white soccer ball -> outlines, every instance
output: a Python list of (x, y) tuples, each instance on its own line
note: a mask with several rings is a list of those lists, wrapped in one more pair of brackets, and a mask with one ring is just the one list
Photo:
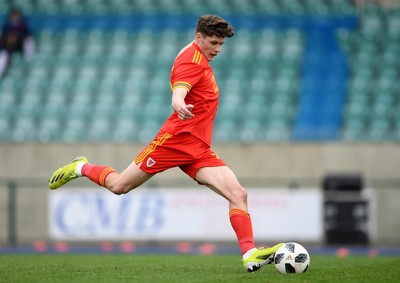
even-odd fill
[(276, 251), (274, 259), (274, 263), (277, 270), (281, 273), (301, 273), (306, 272), (310, 264), (310, 257), (306, 249), (301, 245), (297, 243), (293, 242), (288, 242), (283, 245)]

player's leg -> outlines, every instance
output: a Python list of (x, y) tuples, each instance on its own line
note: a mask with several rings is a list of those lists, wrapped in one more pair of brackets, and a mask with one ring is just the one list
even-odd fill
[[(102, 166), (89, 163), (86, 157), (76, 157), (71, 163), (60, 168), (54, 172), (49, 181), (49, 188), (54, 190), (60, 187), (70, 181), (82, 176), (85, 176), (98, 185), (108, 188), (112, 192), (116, 194), (124, 194), (139, 186), (153, 176), (153, 175), (176, 165), (172, 164), (172, 165), (159, 162), (154, 166), (149, 161), (149, 153), (156, 154), (159, 150), (159, 146), (164, 144), (172, 135), (161, 131), (155, 138), (135, 159), (120, 175), (113, 168), (106, 166)], [(164, 156), (165, 151), (160, 151), (157, 156), (165, 157)], [(143, 161), (148, 165), (146, 169), (142, 165)]]
[(0, 77), (1, 79), (6, 72), (9, 60), (9, 55), (7, 51), (5, 50), (0, 50)]
[(140, 169), (140, 164), (137, 164), (133, 161), (122, 173), (118, 174), (114, 172), (109, 174), (105, 181), (105, 187), (115, 194), (124, 194), (138, 187), (152, 177), (154, 174), (147, 173)]
[(229, 213), (230, 221), (238, 239), (242, 254), (244, 254), (249, 250), (255, 247), (254, 242), (252, 224), (250, 216), (248, 212), (247, 203), (247, 191), (241, 186), (236, 177), (230, 168), (226, 166), (217, 166), (215, 167), (203, 167), (199, 169), (196, 174), (196, 180), (205, 185), (228, 200), (229, 204)]
[(244, 267), (250, 272), (257, 271), (261, 266), (271, 262), (276, 251), (282, 244), (276, 245), (270, 248), (255, 248), (254, 241), (252, 224), (250, 216), (247, 209), (247, 192), (240, 184), (232, 170), (226, 166), (218, 166), (214, 167), (202, 167), (197, 171), (195, 179), (199, 182), (209, 187), (214, 191), (221, 195), (229, 201), (229, 214), (231, 224), (236, 234), (241, 251), (242, 251)]
[(141, 170), (138, 165), (134, 162), (128, 166), (129, 167), (119, 174), (111, 167), (92, 164), (89, 163), (86, 157), (77, 157), (70, 163), (60, 168), (54, 172), (49, 181), (49, 188), (54, 190), (71, 181), (79, 177), (84, 176), (91, 180), (93, 182), (99, 185), (107, 188), (112, 192), (116, 194), (124, 194), (137, 187), (153, 176), (153, 174), (149, 174)]
[(195, 178), (198, 182), (208, 186), (217, 193), (221, 195), (228, 200), (229, 204), (229, 209), (234, 209), (234, 208), (243, 210), (247, 212), (247, 191), (243, 188), (239, 182), (231, 169), (227, 166), (214, 166), (210, 167), (203, 167), (198, 170)]

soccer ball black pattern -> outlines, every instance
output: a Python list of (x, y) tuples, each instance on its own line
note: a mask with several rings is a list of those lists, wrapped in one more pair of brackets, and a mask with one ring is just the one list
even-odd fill
[(297, 243), (293, 242), (288, 242), (290, 243), (286, 243), (279, 248), (275, 254), (274, 261), (275, 266), (278, 272), (283, 273), (301, 273), (306, 272), (309, 266), (310, 262), (310, 258), (308, 253), (306, 249), (301, 245)]

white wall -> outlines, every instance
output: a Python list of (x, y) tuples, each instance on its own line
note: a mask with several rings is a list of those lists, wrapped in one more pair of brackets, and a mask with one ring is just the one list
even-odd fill
[[(381, 244), (400, 245), (400, 217), (400, 207), (398, 203), (400, 196), (400, 179), (399, 175), (400, 161), (400, 144), (374, 144), (308, 143), (304, 144), (232, 145), (217, 145), (213, 148), (219, 156), (224, 159), (236, 173), (240, 181), (247, 187), (279, 187), (286, 188), (296, 183), (300, 188), (319, 187), (325, 174), (334, 172), (357, 173), (362, 175), (367, 186), (375, 189), (376, 203), (376, 242)], [(140, 151), (144, 145), (124, 144), (95, 144), (0, 144), (0, 244), (7, 241), (7, 214), (8, 203), (6, 186), (9, 180), (15, 180), (19, 188), (17, 196), (18, 206), (17, 214), (18, 224), (17, 229), (19, 242), (48, 238), (47, 218), (47, 200), (48, 194), (47, 181), (52, 172), (78, 155), (85, 154), (92, 163), (110, 165), (119, 171), (124, 169)], [(177, 168), (153, 178), (146, 186), (158, 187), (198, 186)], [(92, 186), (88, 180), (83, 179), (73, 182), (77, 186)]]

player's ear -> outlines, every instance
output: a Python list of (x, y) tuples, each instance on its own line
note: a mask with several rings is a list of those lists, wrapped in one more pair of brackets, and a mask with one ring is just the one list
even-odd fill
[(195, 41), (197, 42), (203, 38), (203, 35), (199, 32), (198, 31), (195, 35)]

